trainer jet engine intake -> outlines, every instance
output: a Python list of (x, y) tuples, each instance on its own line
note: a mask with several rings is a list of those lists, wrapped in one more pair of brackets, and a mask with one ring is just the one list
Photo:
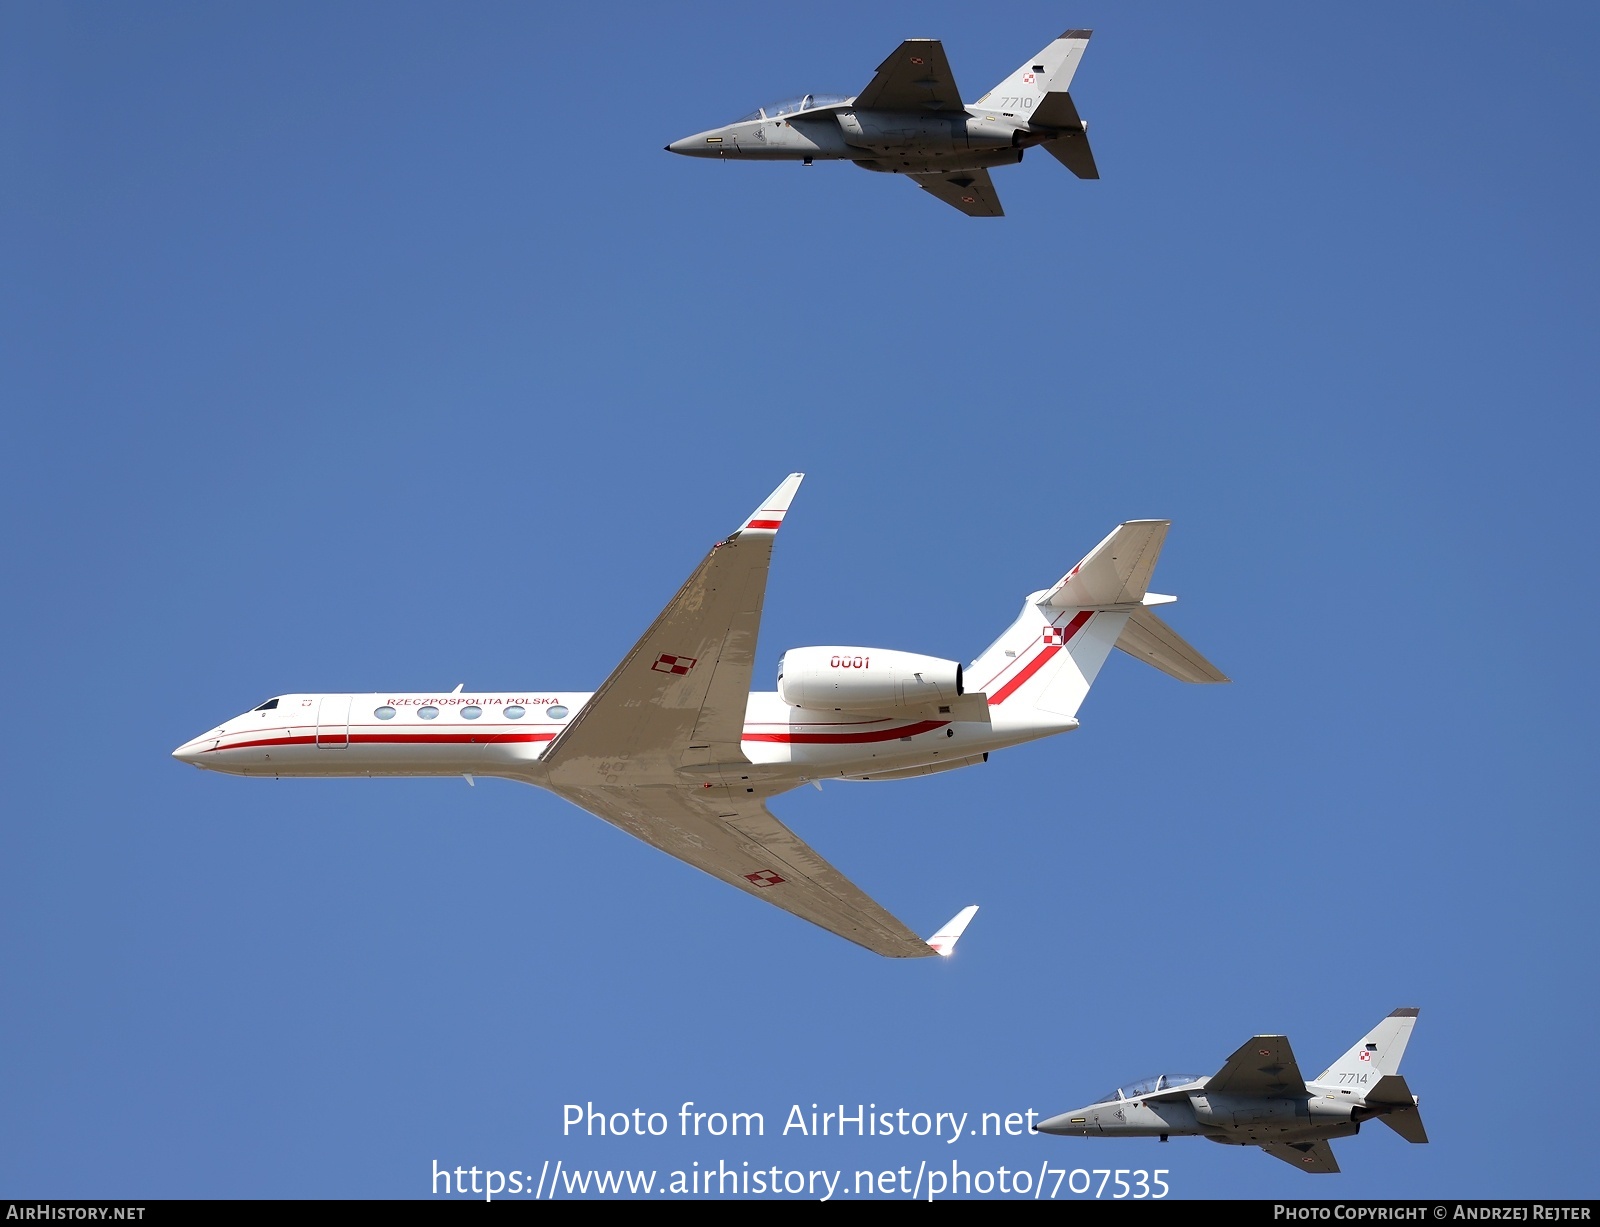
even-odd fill
[(802, 478), (794, 473), (710, 552), (598, 690), (280, 695), (179, 746), (173, 757), (207, 770), (245, 776), (498, 776), (547, 789), (627, 832), (733, 886), (884, 956), (948, 955), (977, 908), (970, 905), (925, 941), (848, 879), (767, 810), (768, 798), (813, 781), (900, 779), (982, 763), (992, 751), (1077, 728), (1077, 710), (1110, 651), (1117, 647), (1187, 682), (1227, 681), (1150, 608), (1176, 599), (1146, 592), (1169, 522), (1136, 520), (1119, 526), (1054, 587), (1030, 595), (1016, 621), (971, 665), (902, 651), (836, 647), (798, 648), (783, 656), (777, 692), (751, 692), (752, 672), (773, 544)]
[(1164, 1074), (1113, 1090), (1092, 1104), (1042, 1121), (1035, 1129), (1050, 1134), (1092, 1137), (1157, 1137), (1164, 1142), (1172, 1135), (1200, 1135), (1222, 1144), (1259, 1146), (1267, 1153), (1305, 1172), (1325, 1174), (1340, 1171), (1328, 1141), (1357, 1134), (1363, 1121), (1376, 1118), (1411, 1143), (1427, 1143), (1416, 1098), (1397, 1070), (1418, 1016), (1416, 1008), (1400, 1008), (1389, 1015), (1315, 1080), (1304, 1080), (1285, 1035), (1257, 1035), (1238, 1049), (1214, 1076)]
[(1092, 33), (1088, 30), (1068, 30), (971, 105), (963, 104), (941, 42), (930, 39), (906, 39), (858, 95), (809, 94), (761, 107), (733, 123), (685, 137), (665, 146), (668, 151), (688, 156), (738, 160), (788, 160), (810, 165), (816, 160), (848, 160), (867, 170), (906, 175), (930, 194), (972, 217), (1004, 214), (987, 169), (1020, 162), (1027, 148), (1039, 146), (1083, 180), (1100, 177), (1087, 139), (1087, 124), (1080, 118), (1068, 90)]

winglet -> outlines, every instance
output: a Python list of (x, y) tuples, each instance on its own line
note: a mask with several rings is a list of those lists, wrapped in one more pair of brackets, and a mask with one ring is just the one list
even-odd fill
[(940, 955), (947, 957), (952, 954), (957, 942), (978, 910), (978, 905), (969, 905), (961, 910), (934, 935), (926, 943)]
[(746, 520), (738, 530), (740, 534), (755, 532), (775, 534), (780, 527), (804, 476), (802, 473), (792, 473), (780, 485)]

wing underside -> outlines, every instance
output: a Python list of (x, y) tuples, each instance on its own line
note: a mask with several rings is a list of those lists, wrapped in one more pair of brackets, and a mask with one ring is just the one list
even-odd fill
[(543, 757), (555, 784), (605, 783), (618, 759), (626, 760), (630, 777), (668, 783), (683, 766), (743, 762), (741, 744), (755, 653), (774, 538), (802, 477), (795, 473), (735, 532), (715, 546), (637, 643)]
[(1004, 212), (987, 169), (975, 169), (925, 174), (913, 174), (908, 176), (927, 192), (969, 216), (978, 217), (1003, 217)]
[(854, 106), (860, 110), (931, 112), (963, 111), (964, 107), (941, 42), (929, 39), (911, 39), (903, 42), (878, 68), (874, 77), (854, 100)]
[(1260, 1035), (1253, 1038), (1234, 1053), (1219, 1072), (1207, 1081), (1207, 1093), (1272, 1096), (1305, 1093), (1305, 1083), (1287, 1038), (1281, 1035)]
[(674, 786), (558, 789), (563, 796), (637, 838), (725, 882), (876, 953), (887, 957), (912, 958), (933, 956), (939, 952), (864, 893), (753, 798), (735, 798), (726, 787), (690, 791)]
[(1260, 1146), (1266, 1153), (1308, 1173), (1317, 1174), (1329, 1174), (1338, 1173), (1340, 1169), (1328, 1142), (1323, 1140), (1302, 1143), (1267, 1143)]
[(641, 840), (730, 884), (884, 956), (910, 958), (949, 952), (966, 921), (959, 916), (929, 945), (876, 903), (773, 816), (742, 778), (750, 767), (741, 745), (772, 544), (802, 477), (795, 473), (710, 553), (541, 760), (548, 771), (544, 786)]

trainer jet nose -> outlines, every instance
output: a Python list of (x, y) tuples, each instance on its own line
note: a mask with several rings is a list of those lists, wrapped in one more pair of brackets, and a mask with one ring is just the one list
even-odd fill
[(1040, 1122), (1034, 1127), (1037, 1132), (1068, 1136), (1081, 1136), (1099, 1132), (1098, 1127), (1091, 1125), (1086, 1112), (1080, 1111), (1064, 1113)]
[(711, 130), (682, 138), (665, 146), (666, 151), (687, 156), (700, 157), (712, 157), (721, 156), (726, 146), (732, 145), (718, 130)]

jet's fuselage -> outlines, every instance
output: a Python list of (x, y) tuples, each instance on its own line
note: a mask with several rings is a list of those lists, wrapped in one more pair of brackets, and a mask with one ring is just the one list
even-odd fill
[(666, 146), (669, 151), (689, 156), (747, 160), (852, 160), (868, 169), (902, 173), (991, 167), (1021, 161), (1022, 149), (1045, 138), (1028, 130), (1026, 123), (993, 111), (932, 114), (833, 107), (772, 118), (754, 117), (690, 136)]
[[(588, 692), (520, 692), (482, 693), (288, 694), (229, 720), (174, 750), (174, 757), (205, 769), (237, 775), (285, 777), (485, 775), (543, 784), (546, 776), (541, 760), (562, 729), (575, 720), (592, 696)], [(989, 751), (1075, 728), (1078, 721), (1007, 704), (990, 709), (988, 720), (956, 719), (933, 710), (904, 713), (822, 713), (794, 709), (771, 691), (750, 694), (741, 749), (749, 763), (721, 764), (707, 774), (734, 769), (765, 796), (784, 791), (814, 779), (880, 779), (935, 772), (981, 761)]]
[(1185, 1097), (1158, 1096), (1149, 1099), (1133, 1098), (1095, 1104), (1042, 1121), (1037, 1130), (1058, 1135), (1094, 1137), (1153, 1137), (1200, 1135), (1225, 1144), (1248, 1145), (1341, 1137), (1357, 1133), (1360, 1120), (1378, 1114), (1358, 1099), (1346, 1095), (1255, 1096), (1206, 1094), (1203, 1083)]

